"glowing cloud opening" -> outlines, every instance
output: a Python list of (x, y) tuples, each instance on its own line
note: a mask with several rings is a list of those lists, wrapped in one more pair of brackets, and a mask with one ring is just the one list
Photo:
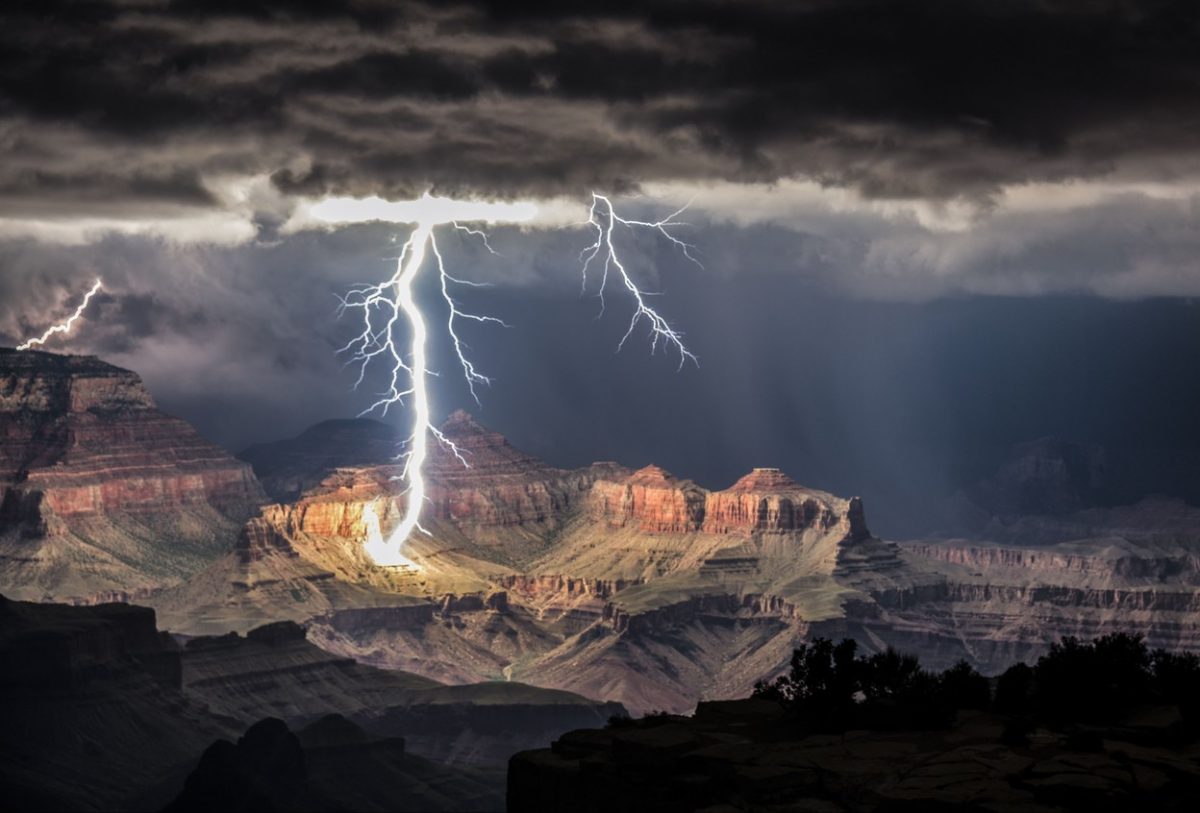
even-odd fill
[[(407, 482), (404, 516), (385, 541), (373, 504), (363, 511), (368, 533), (363, 547), (378, 565), (418, 567), (402, 550), (413, 532), (428, 533), (419, 520), (428, 493), (424, 473), (431, 436), (449, 450), (465, 467), (470, 467), (462, 452), (433, 425), (428, 389), (428, 326), (414, 295), (414, 284), (431, 253), (439, 275), (441, 293), (449, 311), (446, 329), (472, 396), (479, 402), (475, 384), (491, 384), (467, 357), (457, 326), (459, 320), (505, 325), (500, 319), (464, 311), (452, 294), (453, 286), (486, 287), (448, 274), (436, 239), (435, 226), (448, 224), (469, 235), (480, 237), (486, 249), (495, 255), (484, 233), (456, 222), (528, 222), (538, 215), (538, 207), (534, 203), (461, 201), (425, 195), (414, 201), (389, 202), (378, 198), (359, 199), (333, 198), (309, 206), (309, 215), (330, 223), (377, 221), (414, 223), (415, 227), (404, 244), (393, 275), (381, 283), (351, 290), (341, 301), (341, 312), (353, 308), (361, 313), (363, 331), (340, 349), (360, 365), (355, 388), (362, 384), (368, 367), (376, 358), (391, 366), (387, 387), (361, 415), (379, 410), (385, 416), (391, 406), (412, 399), (412, 432), (404, 443), (400, 480)], [(587, 224), (596, 229), (596, 242), (580, 254), (585, 291), (588, 269), (594, 261), (603, 267), (599, 291), (602, 311), (610, 271), (614, 271), (635, 305), (630, 325), (618, 346), (618, 351), (642, 321), (649, 325), (652, 354), (661, 345), (679, 352), (681, 368), (688, 361), (698, 363), (677, 332), (650, 306), (619, 257), (613, 235), (617, 227), (650, 229), (664, 236), (695, 263), (691, 245), (675, 237), (669, 229), (684, 224), (675, 219), (683, 208), (660, 221), (639, 221), (620, 218), (609, 198), (593, 193)], [(412, 335), (406, 352), (397, 345), (395, 329), (402, 320), (408, 324)]]
[(456, 221), (496, 223), (524, 223), (533, 220), (540, 210), (536, 203), (526, 201), (515, 202), (458, 200), (432, 196), (427, 193), (419, 198), (407, 201), (388, 201), (378, 197), (360, 198), (328, 198), (308, 206), (308, 214), (318, 220), (331, 223), (373, 222), (444, 224)]
[(102, 287), (102, 280), (97, 278), (91, 289), (85, 294), (83, 300), (68, 319), (47, 329), (40, 337), (32, 338), (17, 346), (17, 350), (22, 351), (30, 349), (35, 346), (44, 345), (46, 341), (56, 334), (60, 333), (64, 334), (69, 333), (74, 324), (82, 315), (93, 297)]

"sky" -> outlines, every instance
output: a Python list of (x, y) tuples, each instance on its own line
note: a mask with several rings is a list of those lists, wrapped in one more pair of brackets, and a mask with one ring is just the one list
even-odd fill
[[(1189, 460), (1200, 459), (1200, 433), (1192, 419), (1200, 388), (1196, 295), (1200, 295), (1200, 11), (1193, 2), (811, 0), (807, 2), (197, 2), (8, 2), (0, 35), (0, 343), (15, 344), (68, 314), (98, 275), (106, 284), (75, 331), (48, 349), (92, 353), (141, 373), (161, 404), (231, 449), (297, 432), (319, 419), (357, 414), (381, 384), (373, 373), (358, 390), (337, 351), (356, 331), (336, 314), (339, 295), (390, 275), (409, 227), (401, 223), (327, 224), (311, 214), (327, 198), (376, 196), (398, 202), (424, 195), (534, 206), (532, 220), (488, 225), (493, 255), (469, 235), (445, 230), (439, 242), (456, 275), (491, 286), (462, 292), (465, 304), (509, 323), (463, 328), (479, 368), (494, 379), (474, 403), (443, 340), (434, 343), (436, 413), (465, 406), (516, 443), (560, 466), (611, 458), (634, 466), (653, 461), (709, 487), (724, 487), (752, 465), (779, 465), (811, 486), (864, 497), (877, 530), (918, 530), (934, 495), (949, 493), (994, 464), (1014, 442), (1050, 435), (1141, 451), (1145, 488), (1196, 496)], [(699, 366), (651, 349), (643, 328), (617, 353), (632, 305), (612, 288), (602, 317), (594, 285), (581, 293), (579, 252), (595, 238), (583, 225), (593, 191), (610, 195), (625, 216), (655, 220), (688, 203), (678, 234), (694, 245), (699, 267), (659, 234), (622, 233), (621, 254), (658, 311), (685, 335)], [(436, 289), (422, 288), (421, 301), (441, 319)]]

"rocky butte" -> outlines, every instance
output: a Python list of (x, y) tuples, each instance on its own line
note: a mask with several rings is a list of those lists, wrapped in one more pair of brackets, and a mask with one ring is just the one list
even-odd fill
[(87, 599), (103, 595), (116, 597), (180, 581), (229, 549), (240, 527), (266, 499), (249, 466), (199, 436), (189, 424), (160, 411), (136, 374), (88, 357), (0, 349), (0, 550), (0, 590), (14, 597)]

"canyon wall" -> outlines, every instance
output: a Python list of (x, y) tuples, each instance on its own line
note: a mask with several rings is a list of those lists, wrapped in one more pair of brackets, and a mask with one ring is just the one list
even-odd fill
[(0, 349), (0, 545), (0, 588), (16, 596), (78, 598), (107, 591), (128, 591), (177, 581), (195, 572), (229, 548), (241, 525), (266, 499), (249, 467), (200, 437), (188, 424), (159, 410), (137, 375), (92, 358)]
[(654, 534), (681, 534), (694, 533), (748, 535), (753, 533), (788, 532), (816, 529), (829, 531), (840, 525), (851, 539), (869, 537), (860, 499), (844, 500), (801, 486), (780, 470), (773, 468), (756, 468), (727, 489), (710, 492), (686, 480), (680, 480), (659, 467), (651, 465), (625, 476), (602, 476), (596, 480), (588, 495), (587, 506), (591, 517), (612, 527), (632, 526), (643, 532)]

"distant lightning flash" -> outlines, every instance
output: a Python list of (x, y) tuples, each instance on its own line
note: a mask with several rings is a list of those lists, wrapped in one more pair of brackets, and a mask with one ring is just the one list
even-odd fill
[[(411, 398), (413, 418), (412, 431), (403, 446), (401, 479), (407, 482), (404, 517), (385, 541), (373, 505), (363, 517), (369, 528), (364, 549), (378, 565), (416, 566), (402, 551), (413, 531), (427, 532), (419, 518), (428, 493), (423, 468), (428, 456), (430, 437), (445, 446), (466, 467), (470, 467), (462, 451), (433, 424), (428, 391), (428, 346), (429, 332), (426, 319), (414, 297), (414, 285), (431, 253), (439, 276), (440, 291), (448, 310), (446, 330), (472, 397), (479, 402), (476, 386), (492, 383), (469, 359), (458, 328), (462, 321), (508, 325), (496, 317), (473, 314), (463, 309), (453, 295), (456, 286), (487, 287), (482, 283), (461, 279), (448, 273), (435, 234), (435, 226), (449, 224), (464, 234), (480, 238), (488, 252), (495, 254), (485, 232), (459, 224), (450, 213), (465, 208), (457, 219), (492, 222), (529, 220), (537, 210), (513, 211), (522, 204), (463, 203), (428, 197), (399, 205), (377, 200), (331, 199), (313, 208), (313, 214), (329, 221), (386, 220), (416, 223), (403, 247), (393, 275), (381, 283), (353, 289), (341, 301), (341, 310), (358, 309), (362, 318), (362, 331), (342, 348), (359, 367), (355, 388), (362, 384), (369, 366), (378, 359), (388, 367), (387, 387), (362, 414), (378, 411), (386, 415), (390, 407)], [(652, 353), (662, 344), (679, 352), (681, 364), (698, 361), (675, 329), (645, 301), (649, 295), (640, 290), (619, 258), (613, 232), (619, 227), (652, 229), (667, 238), (695, 263), (691, 246), (673, 235), (670, 227), (684, 225), (675, 219), (683, 209), (658, 222), (640, 221), (619, 218), (610, 199), (594, 193), (587, 223), (596, 229), (596, 242), (580, 254), (585, 290), (588, 270), (594, 261), (603, 266), (598, 295), (603, 305), (610, 270), (615, 270), (634, 304), (634, 313), (619, 350), (642, 321), (650, 326)], [(397, 329), (404, 325), (409, 328), (410, 340), (405, 350), (398, 344)]]
[(59, 333), (67, 334), (82, 315), (93, 297), (102, 287), (102, 280), (97, 278), (91, 289), (85, 294), (83, 300), (68, 319), (47, 329), (41, 336), (27, 340), (15, 349), (23, 351), (30, 349), (35, 346), (43, 345), (52, 336)]

